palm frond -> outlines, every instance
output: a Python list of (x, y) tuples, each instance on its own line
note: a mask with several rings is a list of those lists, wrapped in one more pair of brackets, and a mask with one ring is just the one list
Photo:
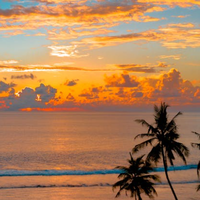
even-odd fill
[(192, 147), (194, 147), (200, 149), (200, 143), (191, 143)]
[(200, 134), (196, 132), (192, 131), (192, 133), (196, 134), (199, 138), (200, 140)]
[[(194, 147), (200, 149), (200, 143), (191, 143), (192, 147)], [(191, 132), (195, 134), (199, 137), (200, 140), (200, 134), (196, 132)]]
[(198, 192), (200, 189), (200, 184), (199, 184), (196, 189)]
[(136, 145), (135, 146), (132, 150), (132, 153), (136, 153), (137, 152), (141, 149), (145, 147), (145, 146), (152, 145), (153, 141), (157, 139), (155, 136), (154, 138), (152, 138), (141, 143)]
[(138, 123), (142, 124), (142, 126), (146, 126), (148, 129), (147, 133), (156, 133), (157, 131), (157, 129), (155, 128), (150, 124), (143, 119), (136, 119), (135, 121)]
[(172, 148), (175, 153), (183, 160), (186, 165), (187, 161), (186, 163), (186, 157), (190, 156), (189, 155), (189, 150), (186, 146), (181, 143), (175, 141), (173, 142), (173, 146)]
[(177, 126), (175, 120), (178, 116), (182, 115), (182, 112), (178, 112), (171, 120), (167, 125), (164, 131), (164, 132), (168, 131), (169, 132), (173, 130), (174, 131), (178, 130), (177, 129)]
[(159, 176), (155, 174), (149, 174), (147, 175), (143, 175), (142, 178), (145, 179), (151, 179), (155, 181), (156, 182), (161, 182), (161, 180)]
[(126, 193), (130, 192), (130, 196), (133, 197), (133, 196), (141, 198), (140, 196), (143, 192), (151, 198), (153, 197), (153, 194), (156, 194), (154, 187), (155, 182), (159, 182), (160, 180), (159, 176), (151, 174), (149, 174), (149, 169), (152, 169), (152, 165), (149, 163), (144, 161), (143, 157), (145, 156), (143, 155), (135, 159), (133, 157), (131, 153), (130, 154), (129, 165), (128, 167), (120, 166), (116, 167), (119, 169), (126, 170), (118, 175), (119, 176), (117, 177), (121, 179), (113, 185), (113, 190), (119, 187), (119, 191), (117, 192), (116, 197), (118, 197), (121, 193), (123, 189)]
[(166, 154), (168, 161), (169, 159), (170, 165), (174, 166), (174, 163), (173, 162), (175, 159), (174, 155), (171, 148), (167, 149), (169, 150), (166, 150), (165, 154)]
[(159, 108), (156, 106), (154, 106), (154, 112), (155, 110), (154, 118), (158, 129), (163, 130), (164, 130), (165, 126), (166, 128), (167, 122), (167, 108), (170, 106), (164, 103), (166, 102), (161, 102), (161, 104)]
[(148, 154), (147, 157), (147, 161), (151, 161), (152, 162), (157, 163), (161, 157), (161, 148), (160, 143), (156, 143), (158, 144), (154, 146)]
[(200, 165), (200, 160), (197, 166), (197, 174), (199, 178)]
[(154, 133), (142, 133), (137, 135), (136, 135), (134, 139), (148, 137), (155, 137), (157, 135)]
[(143, 125), (141, 126), (146, 126), (147, 127), (152, 126), (147, 122), (145, 121), (147, 120), (141, 119), (137, 119), (134, 121)]
[(163, 140), (163, 144), (168, 144), (169, 142), (176, 141), (178, 138), (179, 140), (180, 135), (174, 130), (170, 130), (170, 131), (165, 133), (165, 136)]

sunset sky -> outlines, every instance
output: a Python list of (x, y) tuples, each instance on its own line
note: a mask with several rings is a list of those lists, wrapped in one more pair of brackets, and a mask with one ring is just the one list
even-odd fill
[(153, 0), (36, 0), (0, 0), (0, 110), (18, 111), (30, 111), (34, 110), (47, 111), (135, 111), (149, 109), (154, 104), (164, 101), (176, 108), (191, 111), (200, 111), (200, 0), (163, 0), (159, 1)]

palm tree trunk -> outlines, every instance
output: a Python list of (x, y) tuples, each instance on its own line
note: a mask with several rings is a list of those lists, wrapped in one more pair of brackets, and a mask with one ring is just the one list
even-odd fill
[(138, 200), (142, 200), (139, 189), (137, 188), (136, 187), (137, 192)]
[(167, 166), (166, 155), (165, 157), (163, 146), (162, 149), (162, 155), (164, 167), (166, 178), (170, 187), (171, 190), (174, 196), (175, 200), (179, 200), (178, 199), (174, 190), (170, 181), (168, 174)]

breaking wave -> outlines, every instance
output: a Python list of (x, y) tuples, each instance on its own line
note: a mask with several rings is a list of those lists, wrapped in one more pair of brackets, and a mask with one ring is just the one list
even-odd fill
[[(57, 184), (59, 185), (54, 184), (50, 185), (29, 185), (13, 186), (8, 186), (0, 187), (0, 190), (5, 189), (23, 189), (46, 188), (59, 188), (61, 187), (70, 188), (91, 187), (112, 187), (112, 184), (108, 183), (100, 183), (96, 184), (67, 184), (61, 185)], [(197, 180), (192, 180), (190, 181), (182, 181), (172, 182), (173, 186), (175, 184), (188, 184), (199, 183), (199, 181)], [(155, 184), (157, 185), (168, 185), (168, 183), (167, 182), (164, 182), (160, 183)]]
[[(73, 175), (99, 175), (114, 174), (118, 174), (122, 171), (118, 169), (106, 169), (104, 170), (94, 170), (90, 171), (74, 170), (38, 170), (34, 171), (22, 170), (0, 170), (0, 177), (11, 176), (54, 176)], [(190, 165), (186, 165), (170, 167), (169, 166), (168, 171), (174, 171), (185, 170), (196, 169), (197, 167), (197, 165), (191, 164)], [(157, 167), (159, 168), (155, 168), (154, 171), (159, 172), (163, 172), (165, 168), (161, 167)]]

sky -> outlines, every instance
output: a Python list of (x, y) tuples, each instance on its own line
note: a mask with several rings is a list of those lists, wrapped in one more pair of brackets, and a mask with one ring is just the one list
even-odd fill
[(200, 0), (106, 0), (0, 0), (0, 111), (143, 111), (149, 110), (155, 104), (165, 102), (173, 108), (190, 111), (200, 111)]

